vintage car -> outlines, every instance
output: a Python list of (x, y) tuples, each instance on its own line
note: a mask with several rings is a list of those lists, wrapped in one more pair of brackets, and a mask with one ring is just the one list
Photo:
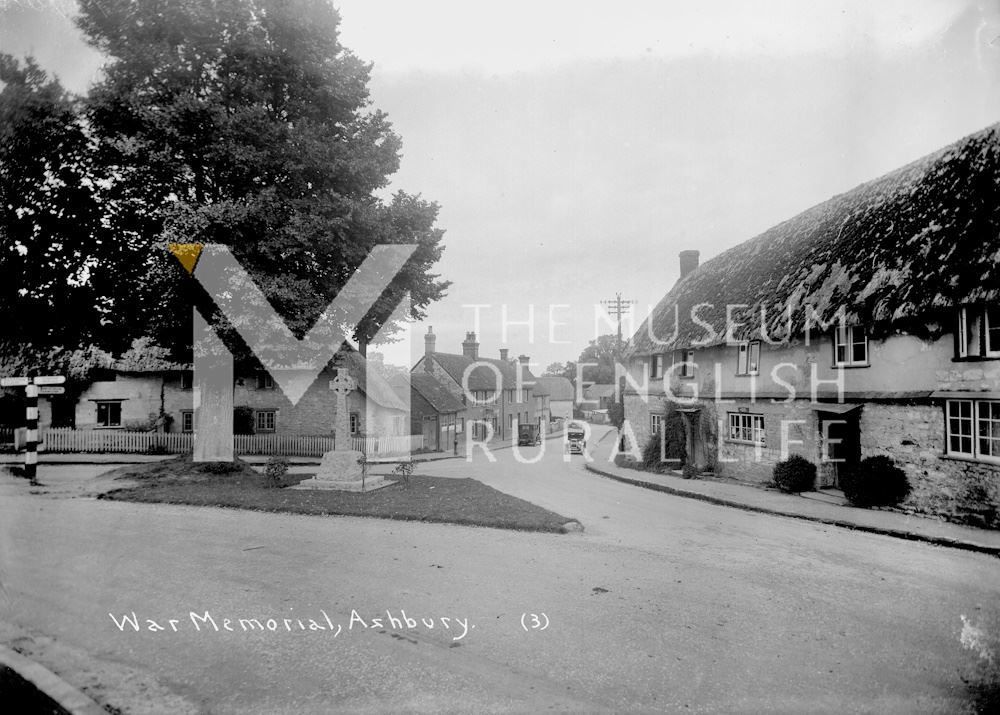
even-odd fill
[(567, 427), (565, 449), (569, 454), (583, 454), (586, 447), (586, 431), (584, 427), (578, 423), (570, 423)]
[(530, 424), (520, 424), (518, 430), (518, 446), (531, 446), (538, 445), (542, 442), (541, 434), (538, 425)]

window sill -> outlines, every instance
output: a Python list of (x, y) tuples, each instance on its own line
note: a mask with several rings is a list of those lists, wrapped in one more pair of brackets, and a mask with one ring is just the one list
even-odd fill
[(759, 377), (761, 372), (757, 371), (759, 372), (737, 373), (734, 374), (735, 377)]
[(962, 455), (947, 453), (942, 453), (938, 455), (940, 459), (992, 466), (1000, 466), (1000, 459), (994, 459)]
[(956, 362), (963, 363), (967, 362), (972, 363), (992, 361), (1000, 360), (1000, 356), (989, 356), (991, 355), (982, 356), (976, 355), (978, 356), (956, 357), (952, 358), (951, 362)]
[(762, 443), (756, 443), (747, 441), (727, 439), (723, 439), (724, 442), (730, 444), (746, 446), (766, 448), (766, 444)]
[(831, 367), (831, 369), (856, 369), (867, 368), (871, 367), (871, 363), (863, 363), (841, 364), (834, 363)]

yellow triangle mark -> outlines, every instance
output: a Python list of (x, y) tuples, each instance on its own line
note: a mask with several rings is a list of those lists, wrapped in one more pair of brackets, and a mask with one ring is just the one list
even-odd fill
[(179, 261), (189, 274), (193, 273), (203, 247), (201, 244), (189, 244), (169, 243), (168, 249)]

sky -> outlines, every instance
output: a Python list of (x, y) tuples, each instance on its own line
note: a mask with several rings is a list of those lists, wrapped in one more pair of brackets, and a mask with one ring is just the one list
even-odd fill
[[(595, 335), (614, 331), (599, 304), (618, 295), (635, 302), (629, 334), (678, 278), (678, 251), (698, 249), (703, 262), (812, 206), (1000, 120), (1000, 0), (951, 0), (775, 2), (551, 1), (489, 3), (468, 1), (340, 0), (342, 43), (374, 66), (371, 85), (372, 105), (387, 112), (403, 142), (403, 160), (389, 190), (403, 189), (439, 203), (445, 250), (437, 271), (453, 283), (447, 297), (429, 307), (426, 321), (412, 327), (413, 341), (383, 349), (389, 362), (413, 364), (423, 349), (422, 334), (432, 325), (440, 352), (459, 352), (467, 331), (477, 330), (482, 356), (497, 357), (502, 346), (540, 366), (574, 359)], [(75, 10), (71, 0), (0, 1), (0, 52), (32, 54), (74, 91), (83, 92), (98, 76), (102, 57), (85, 45), (69, 19)]]

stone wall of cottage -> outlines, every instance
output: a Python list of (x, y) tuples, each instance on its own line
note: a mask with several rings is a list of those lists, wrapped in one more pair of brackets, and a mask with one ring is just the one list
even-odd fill
[[(718, 437), (716, 472), (721, 476), (758, 483), (772, 482), (774, 466), (782, 459), (797, 453), (817, 465), (820, 461), (820, 454), (818, 418), (809, 401), (797, 400), (791, 403), (772, 403), (769, 399), (751, 403), (746, 400), (739, 400), (732, 404), (722, 404), (707, 403), (706, 413), (714, 416), (712, 424)], [(763, 416), (765, 436), (764, 446), (746, 444), (729, 440), (729, 413), (738, 413), (742, 411)]]
[(945, 456), (945, 418), (941, 405), (905, 405), (868, 403), (863, 409), (861, 421), (861, 439), (862, 457), (881, 454), (890, 456), (907, 474), (913, 492), (901, 507), (909, 511), (934, 515), (950, 520), (993, 528), (1000, 528), (1000, 466)]

